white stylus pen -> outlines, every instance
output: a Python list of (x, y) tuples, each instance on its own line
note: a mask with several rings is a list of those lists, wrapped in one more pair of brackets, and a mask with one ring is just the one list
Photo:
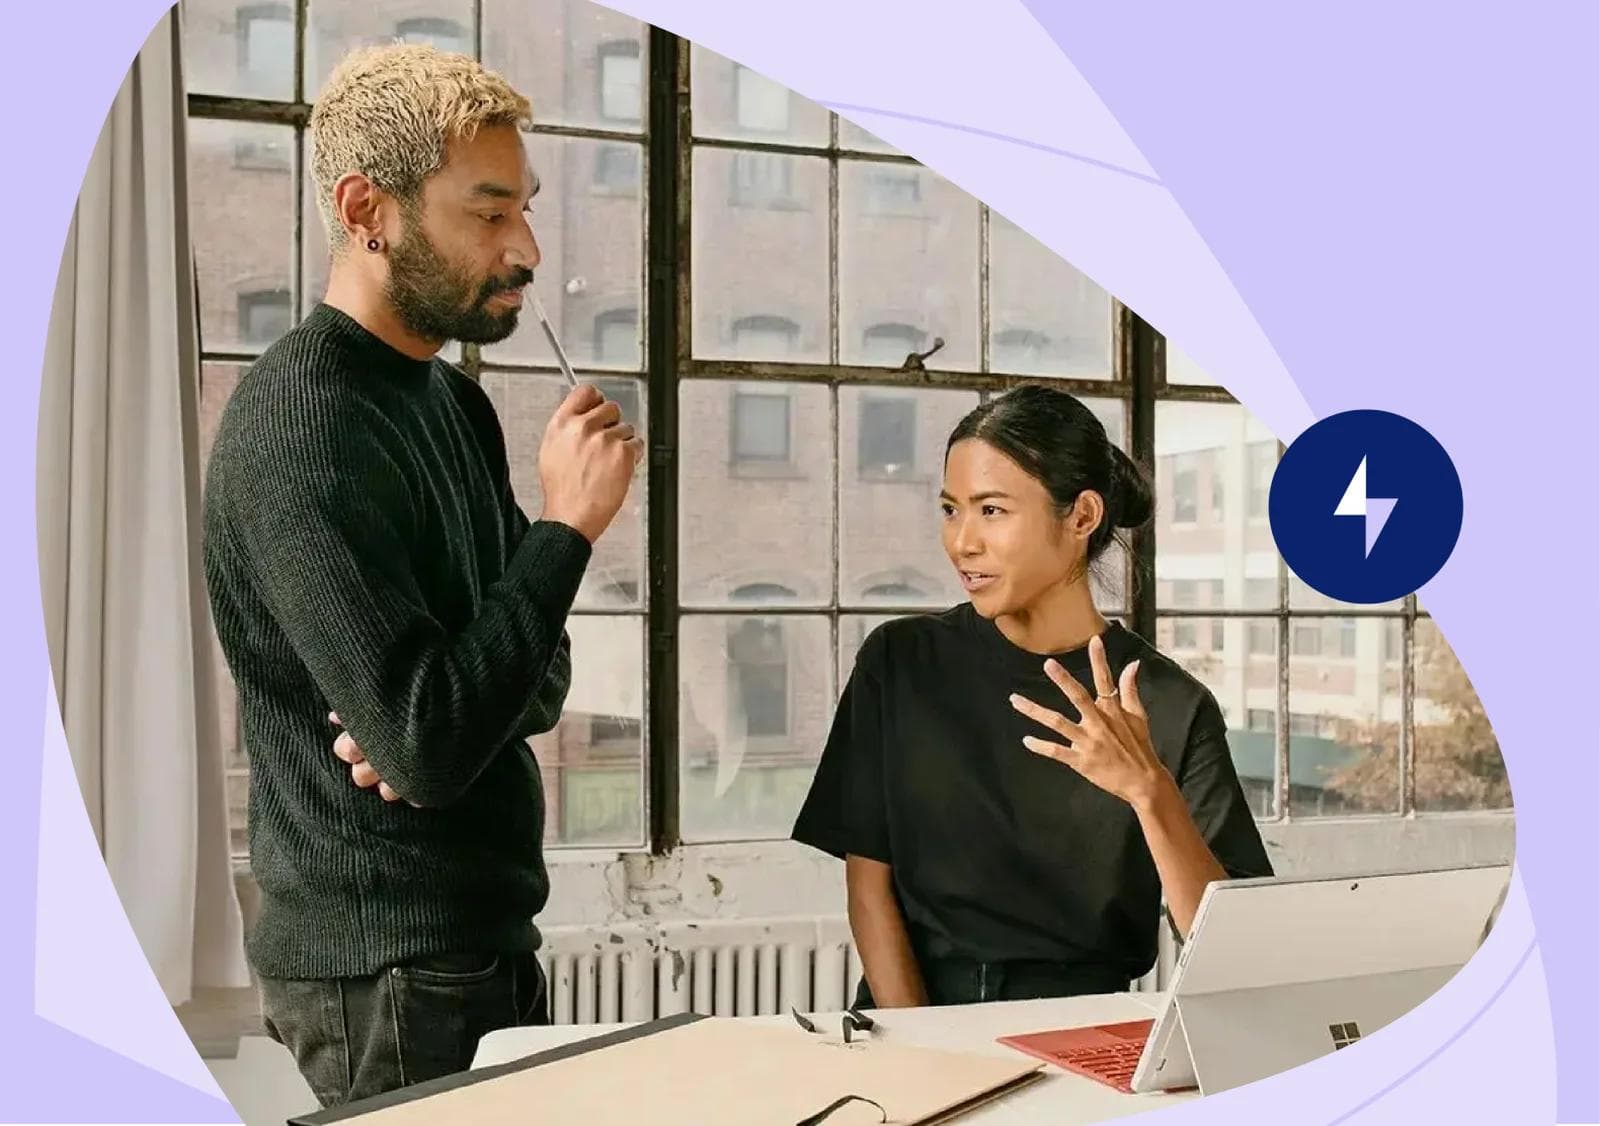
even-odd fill
[(532, 298), (534, 312), (554, 353), (559, 366), (571, 388), (578, 387), (578, 381), (574, 371), (540, 301), (537, 290), (530, 286), (527, 291)]

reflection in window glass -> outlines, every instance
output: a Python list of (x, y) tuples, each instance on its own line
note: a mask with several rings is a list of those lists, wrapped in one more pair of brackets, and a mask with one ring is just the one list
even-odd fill
[(943, 456), (948, 436), (962, 417), (978, 405), (978, 395), (969, 391), (846, 386), (839, 389), (839, 595), (846, 606), (949, 607), (964, 598), (941, 542), (941, 516), (938, 499), (943, 483)]
[(1112, 301), (1107, 292), (1031, 236), (998, 214), (990, 213), (990, 370), (1004, 373), (1089, 379), (1112, 379)]
[[(1331, 639), (1341, 636), (1345, 628), (1338, 619), (1313, 619), (1295, 623), (1290, 636), (1295, 639), (1289, 662), (1291, 813), (1298, 818), (1399, 812), (1400, 795), (1398, 756), (1401, 710), (1400, 680), (1378, 661), (1341, 660)], [(1380, 619), (1361, 619), (1350, 622), (1356, 634), (1369, 630), (1373, 641), (1366, 651), (1376, 655)]]
[(686, 606), (728, 606), (735, 591), (770, 584), (794, 594), (781, 596), (786, 602), (825, 606), (832, 601), (834, 550), (829, 513), (834, 501), (832, 395), (827, 386), (773, 381), (684, 380), (679, 383), (679, 544), (680, 601)]
[(1416, 685), (1414, 754), (1416, 807), (1422, 811), (1450, 811), (1511, 808), (1512, 800), (1508, 776), (1498, 743), (1477, 693), (1438, 626), (1430, 619), (1418, 619), (1414, 631)]
[(602, 43), (598, 52), (600, 75), (600, 116), (610, 123), (634, 124), (640, 122), (642, 102), (642, 74), (640, 42), (631, 39)]
[(738, 461), (768, 461), (787, 462), (790, 457), (790, 401), (787, 395), (780, 393), (737, 391), (734, 395), (732, 456)]
[(979, 362), (979, 208), (976, 200), (926, 169), (919, 170), (919, 200), (913, 214), (875, 209), (881, 200), (881, 163), (864, 160), (842, 160), (839, 165), (839, 302), (841, 359), (842, 363), (898, 366), (906, 359), (905, 339), (914, 332), (924, 351), (937, 336), (946, 343), (928, 362), (931, 367), (948, 370), (975, 370)]
[[(782, 837), (788, 833), (809, 785), (830, 724), (835, 692), (828, 618), (799, 615), (768, 616), (686, 615), (681, 621), (679, 734), (680, 808), (684, 838), (691, 841)], [(771, 589), (737, 600), (769, 602), (786, 596)]]
[[(696, 356), (705, 359), (827, 361), (830, 346), (829, 301), (828, 166), (827, 159), (699, 147), (693, 155), (692, 287), (693, 349)], [(782, 209), (746, 204), (740, 185), (773, 185), (795, 204)], [(757, 175), (746, 156), (765, 169)]]
[(631, 133), (642, 132), (647, 65), (646, 28), (641, 22), (588, 0), (473, 0), (481, 10), (484, 64), (501, 74), (532, 103), (536, 124), (600, 129)]
[[(1277, 676), (1275, 662), (1258, 660), (1243, 651), (1242, 634), (1225, 634), (1230, 642), (1218, 650), (1171, 649), (1171, 656), (1212, 693), (1225, 716), (1230, 753), (1251, 810), (1257, 818), (1270, 818), (1276, 814), (1276, 740)], [(1209, 635), (1211, 619), (1157, 619), (1157, 647), (1170, 647), (1170, 629), (1178, 624), (1188, 624)]]

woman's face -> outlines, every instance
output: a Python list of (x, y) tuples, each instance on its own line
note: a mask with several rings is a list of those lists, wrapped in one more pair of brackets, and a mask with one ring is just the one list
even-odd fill
[(941, 504), (943, 545), (976, 611), (991, 619), (1027, 611), (1048, 591), (1082, 573), (1088, 536), (1098, 524), (1104, 508), (1097, 493), (1083, 492), (1072, 510), (1064, 515), (1056, 508), (1043, 484), (994, 447), (980, 439), (965, 439), (953, 445), (947, 458)]

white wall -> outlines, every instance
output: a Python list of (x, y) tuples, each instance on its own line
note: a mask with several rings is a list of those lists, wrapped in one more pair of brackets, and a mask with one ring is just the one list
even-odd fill
[[(791, 841), (683, 846), (668, 857), (555, 851), (550, 854), (551, 900), (538, 922), (550, 926), (614, 924), (637, 918), (680, 919), (840, 915), (844, 913), (843, 864)], [(1514, 844), (1513, 818), (1509, 812), (1273, 823), (1261, 826), (1271, 860), (1279, 875), (1303, 876), (1422, 869), (1510, 861)]]
[[(626, 926), (630, 921), (840, 916), (844, 914), (843, 864), (790, 841), (684, 846), (666, 858), (613, 852), (557, 850), (549, 854), (552, 897), (538, 921), (545, 926)], [(1437, 815), (1402, 818), (1341, 819), (1262, 825), (1271, 861), (1280, 875), (1310, 876), (1510, 862), (1514, 846), (1514, 821), (1510, 813)], [(241, 1037), (260, 1034), (259, 1014), (252, 991), (210, 991), (178, 1011), (188, 1031), (206, 1058), (231, 1058)], [(253, 923), (257, 898), (247, 867), (238, 869), (238, 884), (247, 924)]]

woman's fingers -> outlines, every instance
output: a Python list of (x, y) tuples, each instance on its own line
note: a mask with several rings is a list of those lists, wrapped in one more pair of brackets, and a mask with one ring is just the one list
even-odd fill
[(380, 777), (375, 769), (367, 761), (363, 760), (352, 766), (351, 773), (352, 779), (357, 786), (364, 789), (368, 789), (381, 782)]
[(1024, 736), (1023, 743), (1030, 751), (1043, 757), (1055, 760), (1077, 770), (1079, 753), (1069, 746), (1030, 736)]
[(1140, 661), (1136, 660), (1124, 667), (1119, 684), (1120, 698), (1123, 712), (1134, 732), (1145, 742), (1149, 743), (1149, 728), (1148, 717), (1139, 694), (1137, 679)]
[(1088, 691), (1057, 661), (1052, 658), (1045, 662), (1044, 670), (1052, 682), (1057, 686), (1080, 713), (1081, 722), (1087, 722), (1094, 710), (1094, 700)]
[(1096, 696), (1103, 699), (1109, 697), (1114, 699), (1117, 687), (1110, 669), (1106, 652), (1102, 638), (1097, 635), (1090, 640), (1089, 651), (1091, 667)]
[(1062, 736), (1070, 742), (1082, 741), (1086, 736), (1084, 729), (1057, 712), (1020, 695), (1014, 694), (1009, 697), (1013, 708), (1021, 714)]
[(399, 800), (399, 794), (391, 788), (388, 783), (379, 781), (378, 792), (385, 802), (394, 802)]

